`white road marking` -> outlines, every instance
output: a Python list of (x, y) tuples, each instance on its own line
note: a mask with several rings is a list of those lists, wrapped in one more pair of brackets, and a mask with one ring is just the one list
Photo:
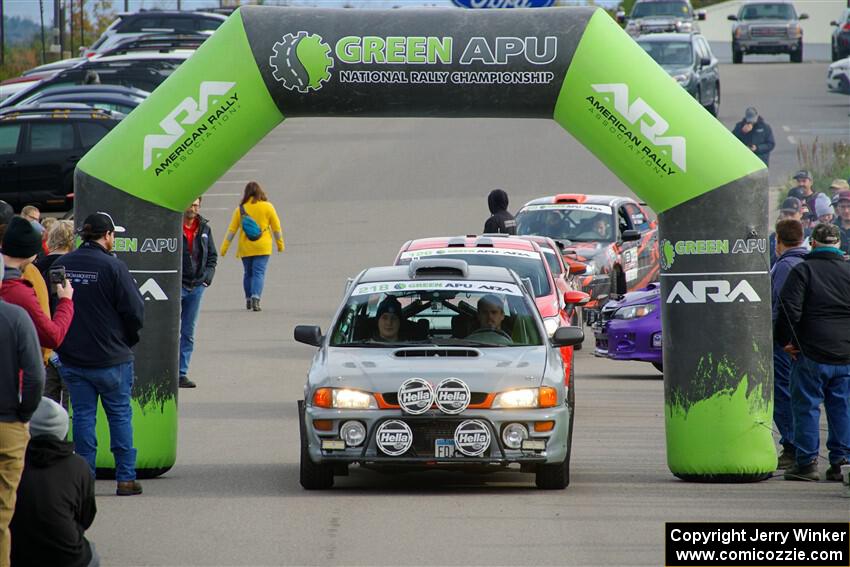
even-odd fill
[(796, 138), (793, 136), (787, 136), (787, 139), (790, 144), (795, 145), (797, 144)]

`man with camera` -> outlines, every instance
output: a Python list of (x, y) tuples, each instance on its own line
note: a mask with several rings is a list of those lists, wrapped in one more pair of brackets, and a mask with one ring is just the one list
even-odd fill
[(22, 271), (34, 261), (41, 248), (42, 236), (29, 221), (21, 217), (13, 217), (6, 228), (2, 243), (2, 252), (6, 268), (0, 293), (0, 298), (7, 302), (23, 307), (34, 323), (41, 348), (55, 349), (63, 342), (74, 318), (74, 305), (72, 301), (74, 290), (67, 281), (51, 282), (55, 286), (58, 302), (52, 318), (43, 311), (32, 284), (22, 277)]
[(61, 373), (70, 393), (73, 410), (73, 435), (77, 453), (87, 460), (93, 476), (95, 472), (97, 447), (96, 424), (98, 401), (102, 404), (109, 422), (111, 449), (115, 459), (118, 496), (142, 494), (142, 488), (136, 479), (136, 450), (133, 445), (131, 394), (134, 378), (134, 356), (131, 348), (138, 342), (144, 316), (144, 301), (126, 265), (112, 254), (116, 233), (124, 232), (124, 227), (116, 226), (109, 213), (95, 212), (84, 219), (80, 232), (83, 243), (79, 248), (57, 259), (53, 266), (64, 267), (69, 280), (79, 284), (74, 297), (76, 315), (64, 343), (57, 349), (61, 365)]

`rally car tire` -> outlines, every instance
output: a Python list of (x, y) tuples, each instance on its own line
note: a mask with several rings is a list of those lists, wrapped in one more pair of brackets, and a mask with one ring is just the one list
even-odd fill
[(570, 482), (570, 465), (572, 438), (574, 422), (574, 411), (575, 405), (574, 386), (575, 380), (574, 371), (571, 367), (570, 385), (567, 397), (567, 404), (570, 409), (569, 428), (567, 443), (567, 453), (563, 462), (551, 465), (539, 465), (536, 472), (535, 481), (537, 488), (545, 490), (558, 490), (567, 488)]
[(300, 464), (299, 473), (301, 486), (307, 490), (320, 490), (332, 488), (334, 481), (333, 466), (325, 464), (317, 464), (312, 461), (307, 448), (306, 429), (304, 423), (303, 411), (302, 410), (300, 421)]

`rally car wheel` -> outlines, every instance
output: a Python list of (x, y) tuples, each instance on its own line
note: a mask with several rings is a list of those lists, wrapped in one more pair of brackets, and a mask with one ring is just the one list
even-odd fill
[(575, 380), (574, 371), (571, 367), (570, 385), (567, 400), (567, 404), (570, 409), (569, 426), (566, 457), (562, 463), (550, 465), (539, 465), (537, 469), (535, 481), (537, 488), (545, 490), (553, 490), (564, 489), (570, 484), (570, 463), (572, 439), (574, 420), (574, 413), (575, 403), (574, 388)]
[(332, 488), (334, 482), (333, 465), (317, 464), (311, 460), (307, 447), (306, 431), (304, 423), (303, 412), (300, 421), (300, 436), (301, 440), (300, 463), (300, 483), (304, 489), (311, 490), (320, 490)]

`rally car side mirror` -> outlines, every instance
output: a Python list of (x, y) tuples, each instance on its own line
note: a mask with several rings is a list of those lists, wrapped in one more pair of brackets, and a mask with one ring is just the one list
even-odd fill
[(589, 302), (590, 297), (587, 293), (580, 291), (575, 290), (571, 290), (564, 293), (564, 300), (567, 305), (583, 305)]
[(641, 236), (639, 231), (630, 229), (623, 231), (621, 235), (621, 242), (627, 242), (640, 240)]
[(584, 333), (582, 329), (578, 327), (561, 327), (556, 330), (551, 339), (552, 344), (557, 347), (561, 347), (574, 346), (582, 343), (584, 339)]
[(302, 325), (297, 325), (294, 330), (294, 339), (298, 342), (318, 347), (321, 346), (323, 338), (321, 332), (320, 326)]
[(580, 275), (586, 273), (587, 269), (587, 265), (583, 263), (575, 263), (569, 265), (569, 273), (572, 275)]

